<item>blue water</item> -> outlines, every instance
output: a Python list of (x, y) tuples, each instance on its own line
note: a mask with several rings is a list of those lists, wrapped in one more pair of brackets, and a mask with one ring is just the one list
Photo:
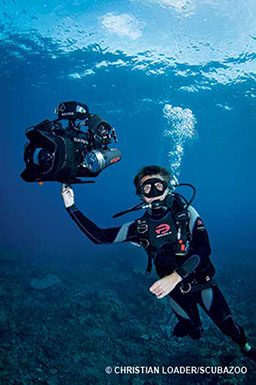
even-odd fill
[[(1, 99), (1, 237), (2, 249), (15, 251), (29, 259), (73, 257), (75, 264), (76, 257), (96, 253), (95, 249), (72, 222), (63, 208), (59, 183), (46, 183), (42, 186), (25, 183), (19, 175), (23, 168), (24, 129), (46, 118), (54, 119), (53, 111), (60, 101), (75, 100), (87, 103), (91, 111), (97, 113), (115, 127), (123, 155), (122, 161), (101, 173), (94, 185), (75, 186), (75, 199), (78, 207), (100, 226), (108, 227), (136, 217), (134, 214), (115, 221), (111, 219), (112, 214), (137, 203), (132, 182), (134, 176), (140, 167), (149, 164), (161, 164), (171, 169), (179, 181), (193, 183), (198, 190), (194, 204), (204, 220), (209, 231), (215, 264), (220, 267), (224, 264), (233, 265), (245, 261), (250, 267), (255, 267), (255, 209), (256, 77), (256, 4), (254, 0), (239, 2), (232, 0), (175, 0), (85, 1), (73, 0), (63, 2), (56, 0), (50, 2), (22, 0), (1, 1), (0, 13), (1, 59), (0, 63)], [(97, 270), (97, 258), (94, 263)]]
[[(92, 111), (101, 115), (116, 128), (123, 155), (122, 162), (101, 174), (94, 186), (75, 187), (76, 200), (80, 208), (98, 223), (105, 226), (113, 225), (110, 218), (112, 213), (135, 202), (132, 179), (138, 168), (149, 163), (160, 163), (169, 167), (178, 155), (172, 140), (164, 136), (165, 131), (175, 129), (175, 122), (164, 117), (165, 105), (189, 110), (195, 122), (193, 136), (182, 139), (182, 157), (175, 170), (179, 175), (179, 180), (194, 183), (198, 191), (195, 205), (206, 222), (219, 259), (226, 260), (233, 251), (239, 259), (240, 254), (255, 257), (254, 226), (255, 180), (254, 176), (255, 154), (255, 38), (255, 4), (252, 0), (239, 5), (234, 1), (217, 2), (180, 0), (174, 1), (147, 0), (120, 2), (74, 1), (58, 2), (1, 1), (1, 56), (2, 152), (2, 177), (3, 227), (2, 234), (4, 244), (23, 252), (61, 254), (86, 248), (88, 243), (71, 223), (63, 209), (58, 184), (46, 184), (42, 187), (25, 183), (18, 177), (23, 165), (24, 129), (47, 117), (54, 118), (53, 109), (60, 101), (72, 99), (86, 102)], [(176, 152), (173, 157), (167, 154), (172, 151)]]

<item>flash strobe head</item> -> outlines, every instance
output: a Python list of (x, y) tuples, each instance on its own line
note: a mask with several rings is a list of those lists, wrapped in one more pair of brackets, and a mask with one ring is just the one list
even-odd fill
[(56, 109), (55, 108), (55, 112), (58, 116), (59, 121), (60, 120), (62, 119), (75, 121), (76, 120), (84, 120), (88, 118), (89, 114), (89, 109), (87, 105), (85, 104), (74, 101), (69, 101), (71, 102), (66, 102), (60, 103)]

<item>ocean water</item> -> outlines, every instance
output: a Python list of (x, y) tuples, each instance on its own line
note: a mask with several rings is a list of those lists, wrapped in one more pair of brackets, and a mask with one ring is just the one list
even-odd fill
[[(167, 304), (151, 298), (148, 288), (154, 280), (143, 275), (146, 258), (144, 253), (127, 245), (109, 246), (93, 246), (72, 222), (63, 207), (59, 183), (46, 183), (42, 186), (26, 183), (19, 176), (24, 167), (23, 156), (26, 128), (46, 118), (55, 119), (53, 111), (60, 101), (75, 100), (88, 104), (90, 111), (98, 114), (115, 127), (123, 157), (119, 163), (103, 171), (94, 184), (74, 186), (76, 205), (101, 227), (109, 227), (136, 218), (135, 213), (113, 221), (112, 214), (137, 203), (132, 181), (138, 169), (147, 164), (160, 164), (169, 168), (177, 180), (194, 184), (198, 192), (194, 204), (208, 228), (213, 251), (212, 258), (217, 268), (220, 280), (232, 306), (255, 342), (256, 311), (254, 276), (256, 269), (255, 221), (256, 65), (256, 3), (252, 0), (241, 2), (233, 0), (196, 0), (58, 1), (0, 0), (1, 147), (1, 256), (3, 263), (0, 324), (4, 343), (1, 353), (0, 384), (83, 384), (87, 383), (112, 384), (119, 383), (118, 376), (106, 376), (104, 366), (125, 365), (168, 364), (166, 352), (170, 352), (172, 365), (189, 364), (188, 353), (196, 363), (222, 363), (250, 364), (239, 356), (239, 352), (206, 320), (206, 336), (203, 342), (175, 341), (157, 336), (172, 318)], [(199, 383), (200, 377), (134, 376), (122, 376), (123, 384), (160, 384)], [(32, 289), (29, 281), (48, 275), (57, 284), (43, 291)], [(253, 383), (253, 371), (246, 376), (228, 377), (226, 384)], [(205, 384), (225, 383), (224, 376), (202, 379)]]

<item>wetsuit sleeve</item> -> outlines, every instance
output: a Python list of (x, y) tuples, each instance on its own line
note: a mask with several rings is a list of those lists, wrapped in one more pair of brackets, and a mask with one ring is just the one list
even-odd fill
[(190, 257), (183, 265), (179, 266), (176, 270), (179, 275), (184, 279), (192, 274), (196, 273), (197, 277), (204, 277), (207, 275), (213, 276), (216, 270), (210, 260), (211, 248), (209, 239), (208, 234), (203, 222), (198, 213), (191, 205), (188, 210), (190, 217), (189, 224), (189, 228), (191, 236), (190, 249)]
[(196, 210), (192, 207), (190, 209), (190, 222), (189, 224), (190, 228), (190, 232), (192, 235), (191, 246), (193, 250), (200, 258), (200, 264), (205, 264), (209, 262), (209, 258), (211, 253), (211, 248), (208, 233), (206, 229), (202, 220)]
[(208, 233), (201, 219), (202, 218), (198, 218), (194, 226), (192, 236), (192, 241), (193, 247), (196, 251), (196, 255), (197, 253), (201, 258), (206, 258), (210, 256), (211, 252), (211, 248)]
[(135, 222), (127, 223), (121, 226), (103, 229), (99, 227), (88, 218), (80, 211), (79, 211), (75, 205), (74, 205), (66, 209), (69, 214), (73, 220), (79, 227), (82, 231), (93, 243), (98, 244), (106, 244), (120, 242), (130, 242), (139, 243), (139, 241), (136, 230), (136, 226)]

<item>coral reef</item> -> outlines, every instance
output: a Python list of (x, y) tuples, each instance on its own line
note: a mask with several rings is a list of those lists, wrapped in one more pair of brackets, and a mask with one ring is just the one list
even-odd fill
[[(155, 276), (147, 276), (141, 271), (135, 270), (132, 264), (127, 263), (126, 269), (120, 269), (117, 254), (111, 264), (106, 264), (106, 258), (99, 254), (85, 259), (41, 261), (41, 264), (16, 256), (14, 265), (13, 258), (3, 260), (0, 285), (0, 385), (69, 385), (100, 384), (155, 385), (188, 384), (219, 385), (254, 384), (256, 379), (253, 365), (241, 355), (238, 348), (219, 332), (203, 313), (204, 335), (200, 341), (173, 338), (170, 332), (176, 321), (169, 307), (167, 298), (160, 301), (150, 295), (148, 288), (154, 280)], [(255, 318), (249, 318), (247, 314), (255, 314), (256, 302), (252, 290), (255, 271), (249, 267), (236, 265), (232, 270), (221, 271), (219, 279), (223, 290), (237, 319), (245, 328), (251, 340), (255, 342)], [(195, 365), (199, 366), (216, 365), (246, 366), (248, 371), (247, 375), (183, 375), (125, 374), (121, 375), (107, 374), (104, 368), (116, 366), (166, 366)], [(242, 284), (236, 277), (246, 277)]]

